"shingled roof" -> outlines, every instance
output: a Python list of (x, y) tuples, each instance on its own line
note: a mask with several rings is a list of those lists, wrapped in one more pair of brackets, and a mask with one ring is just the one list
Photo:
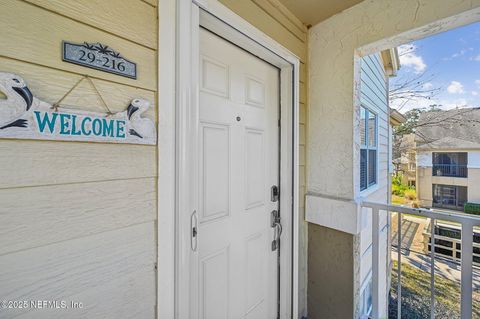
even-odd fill
[(415, 141), (417, 145), (417, 149), (465, 149), (480, 148), (480, 108), (462, 108), (460, 109), (454, 109), (446, 111), (435, 111), (422, 113), (419, 118), (416, 131)]

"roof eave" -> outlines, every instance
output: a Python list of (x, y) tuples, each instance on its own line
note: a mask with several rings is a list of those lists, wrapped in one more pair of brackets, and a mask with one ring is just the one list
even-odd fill
[(390, 124), (393, 126), (398, 126), (406, 122), (406, 117), (398, 111), (394, 109), (390, 108)]
[(387, 75), (390, 77), (396, 76), (398, 71), (400, 68), (400, 62), (397, 48), (396, 47), (394, 48), (385, 50), (381, 52), (381, 54), (384, 65), (385, 70)]

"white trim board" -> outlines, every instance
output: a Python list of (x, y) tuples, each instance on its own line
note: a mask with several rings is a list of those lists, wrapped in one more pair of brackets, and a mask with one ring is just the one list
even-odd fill
[[(342, 198), (327, 196), (320, 194), (307, 193), (306, 198), (306, 221), (312, 223), (337, 230), (351, 234), (356, 235), (360, 233), (362, 228), (361, 221), (361, 209), (354, 201)], [(335, 212), (335, 214), (331, 214), (330, 212)]]
[[(189, 278), (189, 268), (196, 262), (190, 247), (190, 216), (196, 208), (196, 191), (192, 189), (196, 176), (195, 168), (189, 159), (193, 158), (197, 151), (193, 142), (197, 131), (198, 87), (198, 32), (200, 25), (272, 64), (280, 68), (281, 94), (281, 164), (280, 188), (282, 192), (280, 206), (281, 212), (291, 212), (292, 218), (286, 218), (283, 214), (284, 232), (281, 239), (285, 242), (292, 242), (292, 245), (281, 245), (282, 266), (281, 271), (281, 286), (286, 288), (281, 291), (281, 318), (298, 318), (298, 231), (299, 227), (298, 200), (299, 99), (299, 71), (300, 63), (297, 57), (215, 0), (202, 1), (179, 0), (176, 9), (176, 23), (169, 17), (170, 24), (162, 29), (162, 17), (172, 13), (172, 8), (165, 12), (160, 11), (160, 40), (164, 31), (171, 30), (171, 22), (176, 24), (176, 68), (175, 77), (176, 85), (175, 122), (167, 125), (169, 133), (175, 132), (175, 142), (176, 156), (174, 164), (176, 174), (174, 179), (166, 173), (158, 175), (168, 178), (159, 180), (159, 184), (165, 185), (164, 189), (175, 184), (175, 210), (171, 204), (172, 196), (168, 196), (166, 204), (161, 202), (160, 197), (167, 197), (159, 194), (159, 259), (158, 314), (159, 318), (171, 318), (172, 300), (175, 304), (174, 318), (195, 318), (198, 313), (192, 313), (189, 308), (190, 290), (197, 284)], [(158, 159), (162, 160), (163, 152), (173, 148), (159, 137), (160, 154)], [(176, 254), (172, 254), (171, 245), (166, 244), (166, 248), (162, 253), (163, 245), (160, 240), (174, 240)], [(172, 61), (172, 53), (168, 52), (166, 61), (160, 61), (161, 74), (165, 72), (165, 64)], [(170, 85), (160, 80), (160, 96), (164, 96), (164, 90), (172, 90)], [(160, 109), (164, 107), (172, 111), (171, 100), (159, 102)], [(172, 165), (158, 167), (160, 172), (169, 169)], [(175, 278), (174, 289), (166, 277)], [(172, 229), (166, 229), (167, 234), (161, 234), (168, 226), (176, 230), (172, 235)], [(174, 118), (171, 113), (165, 111), (171, 120)], [(175, 268), (171, 267), (171, 261), (175, 259)], [(171, 38), (163, 39), (164, 46)], [(166, 287), (160, 286), (166, 282)], [(161, 300), (166, 297), (168, 301)]]
[(157, 192), (157, 282), (157, 318), (174, 318), (175, 266), (175, 169), (175, 113), (176, 99), (175, 92), (176, 70), (175, 66), (176, 58), (176, 48), (175, 44), (176, 36), (176, 0), (160, 0), (158, 7), (159, 24), (158, 53), (158, 72), (159, 76), (158, 99), (158, 145), (157, 149), (158, 169)]

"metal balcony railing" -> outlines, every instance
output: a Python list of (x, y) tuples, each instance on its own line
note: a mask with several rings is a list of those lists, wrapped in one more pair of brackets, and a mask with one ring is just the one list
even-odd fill
[[(443, 225), (436, 224), (437, 231), (435, 233), (435, 254), (440, 257), (446, 258), (456, 262), (461, 262), (461, 237), (456, 234), (460, 232), (448, 225), (448, 228)], [(479, 267), (480, 265), (480, 243), (478, 242), (479, 236), (478, 231), (474, 233), (473, 252), (473, 265)], [(431, 226), (430, 229), (425, 229), (422, 234), (424, 242), (424, 252), (430, 253), (431, 247), (430, 243), (431, 241)], [(442, 234), (442, 229), (449, 235)]]
[[(473, 256), (473, 226), (480, 226), (480, 218), (471, 215), (411, 208), (402, 206), (384, 204), (372, 202), (361, 202), (361, 207), (371, 209), (372, 214), (372, 305), (371, 318), (379, 318), (379, 297), (378, 293), (379, 289), (380, 245), (380, 230), (379, 228), (380, 214), (397, 213), (398, 222), (397, 241), (398, 239), (397, 259), (398, 257), (397, 268), (398, 277), (397, 284), (397, 318), (401, 318), (401, 305), (402, 301), (401, 284), (401, 268), (402, 250), (401, 245), (402, 239), (402, 222), (403, 214), (413, 215), (419, 217), (430, 218), (431, 222), (430, 224), (431, 230), (430, 243), (431, 247), (430, 254), (430, 265), (431, 309), (430, 307), (431, 318), (435, 318), (435, 238), (436, 240), (435, 230), (436, 220), (446, 221), (461, 224), (461, 245), (462, 249), (461, 258), (461, 319), (472, 319), (472, 306), (473, 278), (472, 274)], [(388, 254), (392, 247), (388, 247)]]
[(433, 171), (432, 169), (433, 176), (459, 177), (467, 177), (468, 175), (468, 170), (467, 165), (459, 164), (433, 164)]

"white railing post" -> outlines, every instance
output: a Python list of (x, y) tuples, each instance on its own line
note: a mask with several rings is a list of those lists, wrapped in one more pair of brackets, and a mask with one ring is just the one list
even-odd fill
[(379, 244), (380, 240), (379, 217), (379, 208), (372, 208), (372, 318), (376, 319), (380, 317), (379, 310)]
[(472, 273), (473, 251), (473, 225), (470, 223), (462, 223), (461, 243), (461, 319), (472, 319)]
[(401, 246), (402, 240), (401, 242), (402, 224), (402, 213), (397, 211), (398, 221), (397, 223), (398, 229), (397, 233), (398, 237), (397, 258), (397, 266), (398, 270), (397, 283), (397, 318), (401, 318)]
[[(402, 290), (401, 282), (402, 262), (402, 214), (409, 214), (429, 218), (431, 219), (430, 253), (431, 263), (430, 267), (431, 303), (431, 310), (430, 317), (435, 319), (435, 310), (436, 306), (435, 297), (435, 239), (444, 239), (444, 237), (435, 234), (437, 220), (443, 220), (455, 223), (460, 223), (462, 226), (461, 241), (461, 250), (458, 251), (461, 255), (461, 319), (472, 319), (472, 302), (473, 280), (472, 270), (473, 266), (473, 228), (480, 225), (480, 217), (451, 212), (431, 210), (420, 208), (411, 208), (402, 206), (371, 202), (362, 202), (360, 207), (372, 209), (372, 311), (371, 318), (378, 318), (379, 314), (379, 294), (380, 279), (385, 280), (387, 278), (379, 278), (380, 267), (379, 262), (380, 253), (379, 246), (380, 241), (379, 222), (379, 211), (383, 210), (396, 212), (398, 220), (397, 243), (397, 271), (398, 275), (397, 288), (397, 318), (401, 318)], [(453, 245), (452, 251), (455, 257), (456, 241), (452, 240)]]
[(432, 218), (431, 219), (431, 237), (430, 235), (431, 240), (430, 253), (431, 259), (430, 263), (431, 263), (430, 267), (431, 285), (431, 319), (435, 319), (435, 276), (434, 278), (435, 272), (435, 228), (436, 220)]

